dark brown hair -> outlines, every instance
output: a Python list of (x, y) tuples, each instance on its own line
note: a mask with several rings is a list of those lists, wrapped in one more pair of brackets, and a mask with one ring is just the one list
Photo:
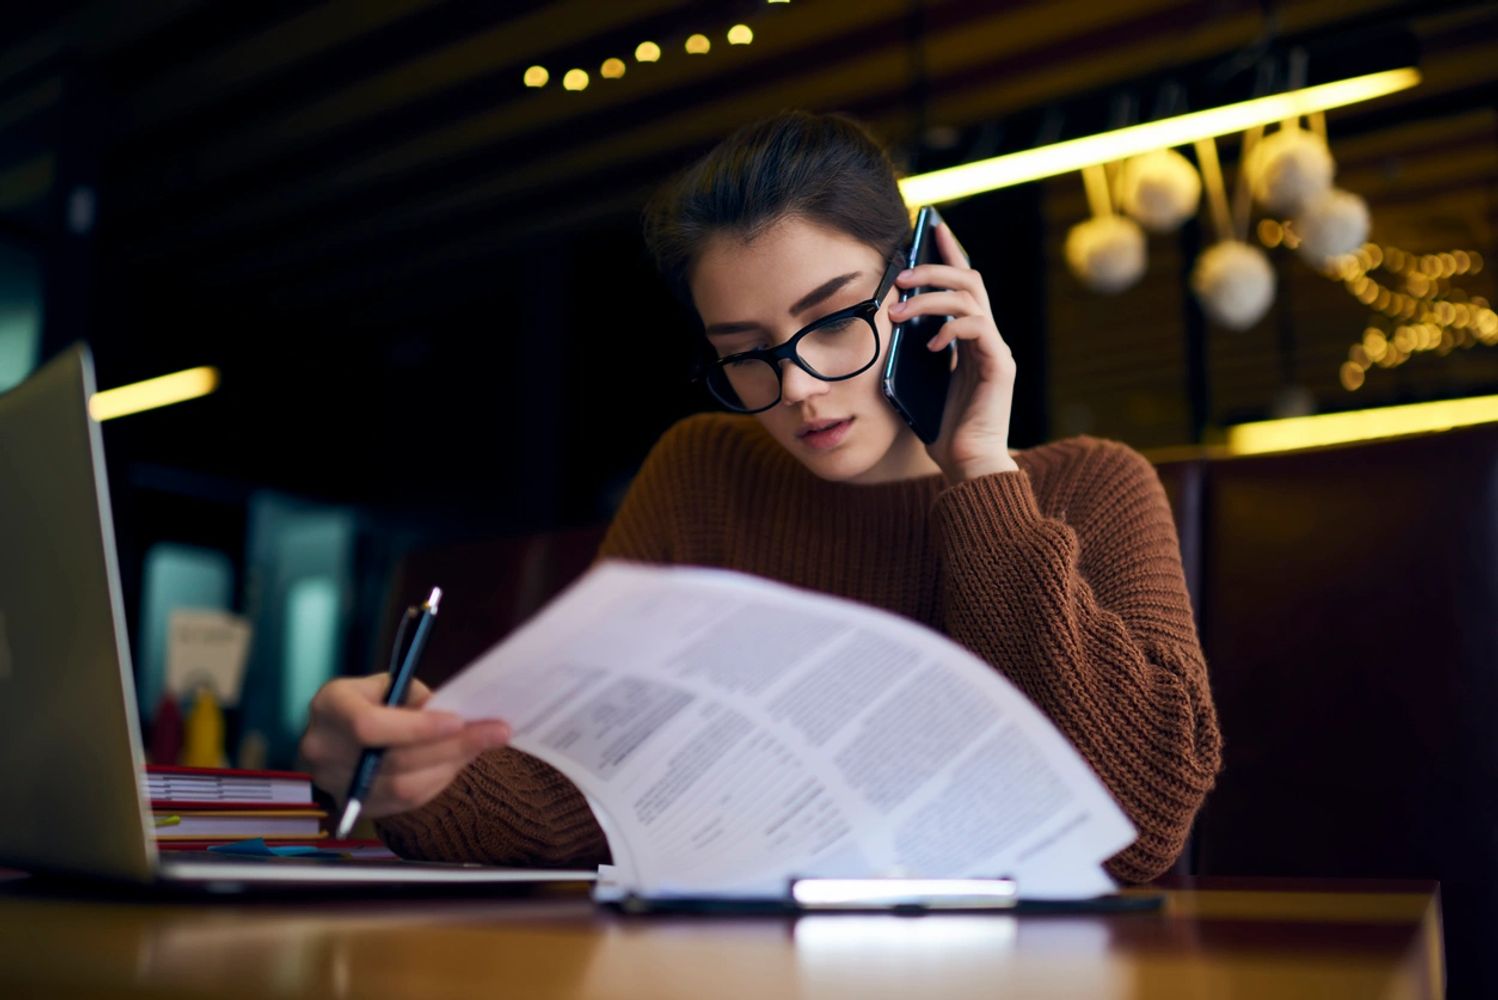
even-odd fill
[(708, 237), (726, 230), (748, 240), (785, 218), (798, 217), (838, 230), (892, 258), (909, 237), (911, 218), (898, 190), (893, 165), (880, 145), (861, 124), (844, 115), (789, 111), (739, 128), (657, 192), (644, 211), (644, 238), (658, 268), (676, 297), (691, 307), (690, 270)]

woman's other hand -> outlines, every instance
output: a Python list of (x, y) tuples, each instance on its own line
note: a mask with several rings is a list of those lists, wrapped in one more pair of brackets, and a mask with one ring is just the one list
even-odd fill
[(311, 701), (308, 725), (298, 749), (315, 783), (342, 803), (361, 752), (366, 747), (386, 747), (376, 779), (364, 803), (364, 814), (375, 818), (416, 809), (437, 796), (467, 764), (484, 751), (504, 746), (511, 735), (507, 724), (498, 720), (467, 722), (453, 714), (420, 708), (432, 696), (430, 688), (413, 678), (403, 707), (386, 707), (383, 703), (390, 675), (381, 673), (358, 678), (339, 678), (324, 684)]
[(944, 222), (934, 230), (944, 264), (926, 264), (900, 273), (896, 283), (902, 289), (930, 286), (934, 289), (890, 306), (891, 320), (897, 324), (918, 315), (951, 316), (925, 348), (939, 352), (954, 341), (958, 342), (958, 361), (948, 394), (940, 436), (927, 449), (950, 483), (1019, 468), (1007, 450), (1016, 370), (1014, 357), (996, 325), (981, 274), (972, 268), (950, 229)]

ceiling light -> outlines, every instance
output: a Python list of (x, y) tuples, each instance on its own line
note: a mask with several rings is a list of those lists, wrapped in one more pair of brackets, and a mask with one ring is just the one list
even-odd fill
[(707, 54), (710, 50), (711, 44), (708, 38), (704, 34), (692, 34), (685, 42), (685, 51), (689, 54)]
[(1498, 396), (1486, 396), (1385, 407), (1242, 424), (1227, 428), (1227, 452), (1236, 455), (1275, 452), (1379, 438), (1447, 430), (1456, 427), (1498, 421)]
[(95, 393), (89, 400), (89, 413), (97, 421), (103, 421), (204, 396), (214, 391), (219, 385), (219, 371), (212, 367), (198, 367)]
[(525, 71), (524, 78), (525, 87), (536, 88), (544, 87), (549, 80), (549, 73), (544, 66), (535, 65), (530, 67)]
[(737, 24), (730, 28), (727, 34), (727, 40), (732, 45), (747, 45), (753, 42), (753, 32), (747, 25), (741, 24)]
[(604, 61), (600, 70), (600, 75), (606, 79), (618, 79), (624, 77), (626, 70), (626, 65), (621, 59), (615, 58), (609, 58)]
[(909, 205), (934, 204), (1112, 162), (1157, 149), (1170, 148), (1367, 100), (1415, 86), (1422, 79), (1418, 70), (1408, 67), (1361, 76), (1150, 122), (905, 178), (899, 183), (902, 194)]
[(569, 91), (582, 91), (588, 86), (589, 80), (588, 74), (580, 69), (575, 68), (568, 71), (563, 78), (563, 88)]
[(656, 62), (660, 59), (661, 53), (660, 47), (655, 43), (651, 41), (646, 41), (639, 44), (635, 51), (635, 58), (640, 62)]

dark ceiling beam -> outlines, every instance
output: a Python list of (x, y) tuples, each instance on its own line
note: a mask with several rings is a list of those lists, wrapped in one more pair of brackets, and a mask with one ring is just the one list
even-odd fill
[[(561, 130), (568, 122), (590, 117), (603, 122), (610, 111), (628, 115), (632, 105), (658, 94), (682, 95), (698, 92), (714, 78), (760, 61), (777, 52), (775, 33), (763, 31), (753, 46), (726, 47), (703, 59), (670, 52), (657, 65), (636, 66), (620, 81), (599, 81), (582, 94), (566, 94), (555, 81), (542, 91), (528, 91), (521, 86), (516, 72), (498, 85), (492, 99), (477, 112), (455, 121), (439, 120), (397, 138), (373, 135), (367, 145), (329, 149), (328, 157), (275, 190), (243, 193), (217, 213), (201, 212), (179, 231), (169, 226), (157, 232), (164, 241), (202, 240), (277, 216), (295, 217), (345, 191), (369, 187), (482, 147), (508, 146), (508, 160), (529, 154), (528, 135), (540, 129)], [(598, 33), (599, 11), (610, 11), (609, 5), (580, 4), (595, 14), (548, 7), (537, 15), (536, 27), (509, 26), (466, 42), (459, 54), (446, 49), (423, 56), (371, 82), (388, 102), (367, 91), (355, 97), (337, 93), (313, 105), (302, 123), (284, 123), (286, 131), (260, 134), (251, 146), (234, 137), (214, 148), (192, 151), (195, 177), (206, 178), (254, 157), (285, 153), (285, 143), (313, 132), (320, 134), (337, 123), (378, 113), (386, 115), (429, 90), (420, 80), (439, 66), (450, 65), (478, 72), (507, 64), (520, 67), (538, 54)], [(872, 18), (903, 14), (909, 0), (872, 0), (851, 10), (816, 7), (780, 12), (796, 44), (808, 47), (850, 31)], [(547, 17), (567, 26), (564, 31)]]
[[(191, 279), (304, 307), (320, 300), (355, 305), (368, 299), (345, 299), (344, 288), (382, 287), (386, 279), (404, 284), (475, 254), (482, 260), (545, 228), (547, 216), (563, 227), (617, 214), (638, 201), (647, 164), (662, 174), (740, 120), (789, 104), (855, 109), (889, 138), (902, 138), (911, 121), (902, 104), (909, 71), (895, 48), (853, 64), (820, 66), (826, 81), (783, 72), (785, 52), (755, 42), (766, 63), (749, 62), (727, 78), (709, 76), (693, 85), (639, 98), (614, 104), (547, 124), (504, 140), (464, 148), (344, 192), (336, 190), (301, 206), (305, 212), (246, 219), (204, 241), (181, 240), (182, 233), (166, 227), (154, 251)], [(1251, 43), (1265, 30), (1257, 8), (1237, 4), (1233, 11), (1160, 1), (1125, 9), (1058, 3), (946, 24), (929, 35), (928, 69), (936, 123), (968, 125), (1032, 108), (1092, 87), (1103, 88), (1197, 58), (1211, 58)], [(1427, 71), (1427, 84), (1411, 96), (1492, 77), (1498, 57), (1477, 39), (1492, 38), (1467, 13), (1453, 31), (1468, 46), (1445, 52)], [(1390, 0), (1313, 0), (1282, 10), (1281, 33), (1291, 35), (1360, 17), (1387, 16), (1419, 6)], [(662, 113), (682, 88), (694, 95), (690, 110)], [(525, 149), (527, 161), (506, 173), (518, 147)], [(582, 104), (578, 95), (551, 95), (573, 101), (569, 112)], [(766, 76), (754, 76), (755, 66), (777, 67)], [(579, 145), (569, 126), (579, 135), (598, 138)], [(732, 77), (728, 91), (715, 88)]]
[[(883, 98), (882, 107), (903, 106), (910, 78), (909, 49), (896, 28), (906, 13), (904, 0), (870, 0), (857, 24), (834, 12), (797, 22), (792, 51), (758, 43), (728, 61), (679, 59), (661, 83), (604, 89), (604, 101), (578, 100), (576, 95), (538, 94), (521, 107), (505, 107), (420, 136), (347, 170), (334, 170), (239, 205), (219, 215), (194, 218), (181, 228), (160, 227), (154, 234), (163, 245), (242, 242), (246, 228), (264, 227), (272, 217), (297, 218), (351, 187), (378, 190), (477, 148), (494, 151), (476, 180), (456, 189), (432, 183), (433, 195), (386, 199), (395, 208), (355, 212), (343, 240), (362, 240), (381, 229), (402, 230), (421, 217), (469, 211), (495, 201), (524, 194), (529, 186), (563, 175), (575, 178), (590, 171), (606, 173), (620, 162), (694, 144), (749, 119), (790, 106), (820, 108), (847, 107), (873, 94)], [(1045, 42), (1061, 43), (1079, 22), (1103, 30), (1140, 11), (1180, 8), (1181, 0), (1134, 0), (1130, 5), (1102, 6), (1080, 0), (1065, 0), (952, 23), (929, 37), (931, 51), (950, 51), (938, 68), (944, 73), (976, 63), (992, 65)], [(315, 257), (334, 234), (322, 219), (305, 250)], [(525, 130), (549, 129), (561, 141), (537, 145)], [(574, 132), (566, 130), (568, 121), (586, 112), (592, 119)], [(666, 97), (642, 115), (633, 110), (653, 95)], [(711, 77), (725, 72), (732, 90), (724, 94)], [(969, 18), (993, 8), (976, 3), (963, 9)], [(857, 42), (827, 50), (823, 44), (841, 37)], [(684, 104), (678, 94), (695, 92), (697, 100)], [(876, 28), (867, 38), (855, 33), (859, 26)], [(617, 107), (623, 113), (613, 122), (605, 116)], [(989, 39), (986, 45), (973, 45), (973, 35)]]
[(20, 39), (0, 52), (0, 85), (41, 67), (69, 52), (92, 56), (126, 45), (149, 35), (199, 5), (203, 0), (136, 0), (125, 7), (111, 0), (99, 0), (77, 10), (49, 27)]
[(194, 112), (299, 63), (322, 56), (326, 50), (357, 36), (397, 22), (441, 1), (437, 0), (363, 0), (321, 4), (197, 58), (130, 95), (120, 108), (113, 126), (117, 135), (156, 129), (166, 121)]
[(18, 124), (55, 107), (63, 95), (62, 77), (54, 75), (12, 96), (0, 101), (0, 134), (15, 128)]
[[(574, 47), (594, 37), (645, 19), (675, 13), (695, 0), (639, 0), (604, 4), (574, 0), (564, 4), (544, 3), (531, 10), (492, 8), (502, 18), (432, 50), (412, 54), (408, 49), (393, 67), (388, 57), (379, 68), (331, 91), (289, 95), (279, 106), (228, 131), (221, 127), (184, 153), (191, 185), (209, 187), (236, 177), (251, 176), (286, 153), (321, 144), (334, 144), (354, 126), (385, 116), (501, 68), (521, 66), (549, 52)], [(516, 70), (490, 98), (520, 93), (520, 74)], [(150, 201), (157, 193), (146, 189), (141, 194)], [(328, 66), (337, 69), (337, 60), (328, 58)], [(552, 90), (560, 90), (560, 72)]]
[[(508, 238), (520, 238), (510, 231), (512, 221), (523, 221), (525, 228), (535, 228), (525, 212), (526, 203), (561, 201), (580, 211), (587, 209), (567, 194), (565, 171), (553, 162), (544, 170), (552, 185), (532, 188), (522, 197), (496, 200), (498, 192), (491, 184), (480, 192), (467, 191), (451, 196), (457, 205), (430, 204), (405, 214), (396, 228), (388, 230), (373, 223), (349, 239), (319, 244), (317, 251), (278, 262), (259, 256), (248, 269), (231, 274), (217, 273), (217, 281), (278, 281), (277, 274), (304, 287), (307, 299), (314, 297), (318, 274), (336, 282), (339, 262), (354, 254), (353, 264), (362, 274), (382, 273), (381, 257), (389, 258), (392, 271), (406, 271), (406, 256), (399, 247), (416, 247), (442, 254), (441, 247), (467, 247), (475, 240), (498, 247)], [(1442, 49), (1425, 86), (1398, 96), (1402, 100), (1421, 99), (1432, 113), (1449, 113), (1448, 100), (1485, 79), (1492, 81), (1498, 73), (1498, 42), (1478, 41), (1456, 49)], [(1355, 122), (1358, 129), (1367, 129), (1387, 116), (1388, 103), (1397, 98), (1385, 98), (1379, 103), (1337, 113), (1336, 122)], [(1492, 37), (1486, 32), (1454, 34), (1447, 44)], [(892, 102), (880, 99), (877, 91), (864, 91), (870, 107)], [(597, 198), (612, 197), (613, 186), (593, 186)], [(613, 158), (613, 170), (628, 170), (629, 161)], [(1240, 32), (1253, 29), (1251, 25), (1229, 25)], [(463, 251), (457, 249), (443, 259), (456, 259)], [(1209, 31), (1202, 44), (1218, 41)], [(441, 221), (462, 218), (464, 226)], [(698, 136), (698, 146), (713, 137)], [(482, 233), (478, 238), (463, 235), (472, 232)], [(1019, 74), (1028, 80), (1031, 74), (1027, 71)], [(659, 167), (662, 176), (669, 167)], [(1036, 57), (1045, 62), (1044, 52)]]
[(0, 213), (15, 213), (39, 206), (50, 192), (56, 171), (56, 160), (52, 154), (44, 154), (0, 170)]

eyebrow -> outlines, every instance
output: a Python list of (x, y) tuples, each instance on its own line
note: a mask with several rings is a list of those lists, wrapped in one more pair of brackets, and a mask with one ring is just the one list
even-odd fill
[[(823, 302), (863, 273), (862, 271), (854, 271), (828, 280), (792, 304), (787, 313), (794, 318)], [(709, 325), (705, 329), (706, 336), (724, 335), (762, 329), (762, 325), (754, 322), (726, 322)]]

